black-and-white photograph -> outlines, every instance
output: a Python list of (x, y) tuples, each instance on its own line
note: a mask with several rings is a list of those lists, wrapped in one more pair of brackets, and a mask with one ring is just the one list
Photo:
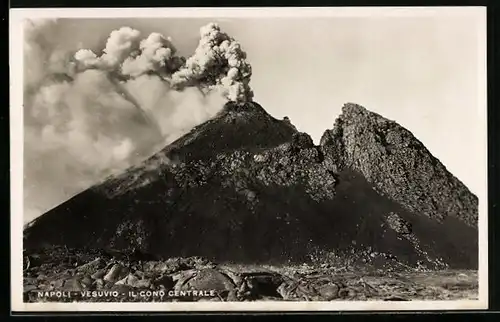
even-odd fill
[(486, 9), (477, 7), (445, 8), (198, 9), (130, 9), (12, 10), (17, 29), (11, 29), (11, 85), (20, 97), (11, 99), (13, 279), (13, 300), (19, 310), (131, 309), (164, 310), (287, 310), (466, 309), (487, 307)]

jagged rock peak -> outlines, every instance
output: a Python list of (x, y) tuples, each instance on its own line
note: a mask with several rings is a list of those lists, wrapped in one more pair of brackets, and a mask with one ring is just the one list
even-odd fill
[(353, 114), (374, 113), (369, 111), (364, 107), (355, 103), (352, 103), (348, 102), (347, 104), (346, 102), (342, 108), (342, 114), (344, 115)]
[(431, 218), (441, 221), (445, 220), (448, 216), (456, 217), (471, 226), (477, 227), (478, 200), (476, 196), (472, 194), (464, 184), (450, 173), (440, 161), (432, 155), (418, 139), (409, 131), (397, 123), (356, 104), (346, 103), (342, 109), (342, 113), (336, 120), (332, 129), (325, 131), (320, 144), (326, 159), (340, 169), (349, 168), (359, 172), (384, 194), (404, 205), (408, 210), (418, 212)]

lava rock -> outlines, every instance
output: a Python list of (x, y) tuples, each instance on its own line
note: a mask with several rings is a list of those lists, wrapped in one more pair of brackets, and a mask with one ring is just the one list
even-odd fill
[(77, 268), (77, 272), (82, 273), (90, 274), (94, 274), (97, 270), (104, 267), (105, 266), (105, 262), (104, 260), (100, 258), (96, 258), (96, 259), (92, 261), (82, 265)]
[(195, 290), (205, 290), (226, 291), (232, 290), (235, 286), (231, 279), (226, 276), (218, 271), (214, 269), (202, 269), (196, 273), (193, 277), (189, 279), (186, 284), (184, 284), (183, 288)]
[(119, 276), (120, 273), (123, 268), (120, 264), (116, 264), (112, 266), (112, 267), (104, 277), (103, 280), (107, 282), (114, 282), (118, 280)]
[(412, 232), (412, 228), (411, 224), (405, 221), (405, 220), (395, 213), (390, 213), (387, 217), (386, 221), (391, 229), (395, 230), (397, 233), (405, 235), (407, 234), (411, 234)]

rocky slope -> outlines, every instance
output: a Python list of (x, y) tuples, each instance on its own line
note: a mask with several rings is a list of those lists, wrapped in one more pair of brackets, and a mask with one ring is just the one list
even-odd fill
[(349, 168), (360, 173), (381, 192), (390, 198), (398, 202), (410, 211), (422, 214), (438, 221), (443, 221), (450, 215), (473, 227), (477, 227), (478, 211), (478, 199), (461, 182), (450, 173), (446, 169), (410, 132), (393, 121), (388, 120), (355, 104), (347, 104), (343, 109), (343, 113), (336, 121), (333, 129), (325, 131), (320, 144), (325, 154), (331, 163), (341, 168)]
[(221, 262), (284, 264), (318, 261), (355, 262), (385, 268), (400, 265), (431, 268), (477, 268), (477, 198), (436, 159), (425, 148), (411, 133), (397, 124), (354, 104), (347, 104), (332, 130), (326, 131), (319, 146), (315, 146), (307, 134), (298, 132), (289, 122), (274, 119), (255, 102), (240, 106), (228, 103), (215, 118), (195, 128), (189, 133), (142, 163), (87, 190), (39, 217), (26, 228), (24, 245), (28, 252), (43, 246), (62, 245), (79, 249), (103, 249), (134, 250), (163, 258), (201, 256)]

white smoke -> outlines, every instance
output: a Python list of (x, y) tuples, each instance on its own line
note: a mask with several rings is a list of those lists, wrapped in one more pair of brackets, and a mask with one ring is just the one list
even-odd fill
[[(57, 21), (53, 19), (40, 19), (36, 20), (26, 20), (24, 36), (24, 85), (25, 91), (29, 91), (38, 87), (42, 82), (46, 81), (56, 74), (61, 73), (71, 74), (72, 72), (69, 62), (71, 58), (71, 53), (60, 49), (55, 46), (58, 40), (59, 33)], [(47, 50), (50, 46), (51, 50)]]
[(138, 30), (126, 27), (111, 32), (101, 53), (89, 49), (65, 50), (58, 45), (57, 33), (60, 28), (57, 21), (31, 23), (25, 30), (25, 73), (26, 77), (24, 98), (25, 112), (25, 213), (39, 214), (104, 178), (146, 158), (201, 123), (213, 117), (223, 106), (225, 101), (230, 100), (241, 103), (251, 101), (252, 95), (249, 85), (251, 70), (239, 45), (216, 25), (211, 24), (201, 29), (201, 40), (194, 54), (187, 60), (177, 55), (177, 51), (171, 39), (158, 33), (153, 33), (144, 38)]
[(119, 29), (112, 31), (107, 41), (102, 55), (98, 57), (94, 52), (88, 49), (82, 49), (75, 54), (75, 58), (80, 65), (79, 67), (83, 69), (94, 68), (112, 71), (118, 69), (126, 58), (133, 52), (138, 49), (138, 42), (140, 38), (140, 32), (134, 29), (127, 27), (123, 27)]
[(246, 53), (242, 51), (240, 44), (228, 35), (220, 30), (220, 27), (216, 23), (211, 23), (199, 29), (201, 38), (194, 54), (188, 58), (185, 65), (177, 72), (172, 75), (172, 85), (181, 88), (187, 86), (205, 86), (209, 88), (220, 87), (225, 97), (231, 101), (242, 103), (253, 100), (253, 93), (249, 85), (251, 74), (252, 73), (250, 64), (246, 60)]
[(166, 38), (162, 35), (158, 33), (151, 33), (149, 37), (141, 41), (140, 46), (140, 54), (135, 57), (128, 57), (123, 63), (121, 71), (123, 75), (128, 75), (132, 77), (137, 77), (143, 74), (151, 72), (156, 72), (162, 76), (166, 76), (171, 74), (178, 69), (183, 64), (183, 60), (179, 57), (175, 56), (176, 50), (171, 41), (171, 38)]
[(194, 54), (186, 60), (182, 57), (176, 56), (176, 49), (170, 37), (165, 37), (158, 33), (152, 33), (146, 38), (140, 41), (140, 32), (136, 30), (126, 27), (121, 28), (112, 32), (106, 44), (103, 54), (99, 56), (89, 49), (82, 49), (74, 55), (80, 70), (95, 68), (116, 72), (123, 76), (130, 77), (137, 77), (147, 73), (153, 73), (160, 76), (175, 89), (182, 90), (187, 87), (197, 87), (206, 92), (217, 91), (223, 95), (227, 100), (239, 103), (244, 103), (252, 100), (253, 93), (249, 85), (252, 72), (250, 64), (246, 60), (246, 54), (241, 48), (240, 44), (227, 34), (221, 31), (219, 26), (213, 22), (200, 28), (200, 40)]

